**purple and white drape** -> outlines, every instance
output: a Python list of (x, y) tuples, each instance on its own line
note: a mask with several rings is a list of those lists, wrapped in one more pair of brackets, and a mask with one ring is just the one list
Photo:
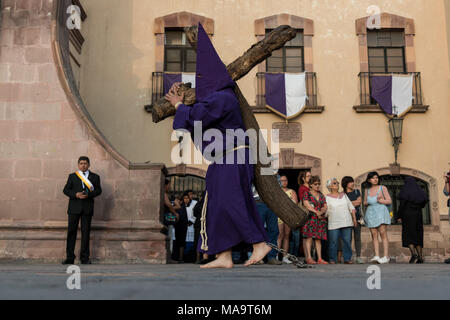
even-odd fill
[(287, 119), (293, 118), (303, 112), (306, 106), (307, 93), (306, 90), (306, 74), (304, 73), (297, 74), (291, 73), (282, 73), (278, 74), (274, 73), (266, 73), (265, 78), (266, 100), (266, 107)]
[(371, 77), (371, 88), (372, 92), (371, 95), (378, 103), (387, 114), (400, 116), (407, 112), (412, 105), (413, 99), (413, 76), (397, 76), (394, 75), (390, 76), (375, 76)]
[(164, 96), (168, 92), (173, 84), (177, 82), (189, 83), (190, 82), (192, 84), (192, 88), (195, 88), (195, 73), (164, 73), (163, 78), (163, 90)]

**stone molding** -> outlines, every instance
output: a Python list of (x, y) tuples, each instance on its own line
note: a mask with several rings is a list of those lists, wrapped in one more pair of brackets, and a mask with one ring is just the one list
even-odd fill
[[(254, 24), (255, 26), (255, 35), (258, 41), (262, 40), (265, 36), (266, 29), (273, 29), (281, 25), (288, 25), (296, 29), (302, 29), (304, 34), (304, 54), (305, 72), (314, 72), (313, 64), (312, 43), (312, 38), (314, 35), (314, 22), (313, 20), (285, 13), (275, 15), (266, 17), (255, 20)], [(266, 62), (264, 61), (258, 65), (258, 72), (266, 72)]]
[(155, 50), (155, 72), (164, 72), (164, 42), (165, 28), (182, 28), (189, 27), (196, 24), (201, 23), (205, 30), (207, 34), (211, 37), (214, 33), (214, 20), (209, 18), (191, 13), (189, 12), (183, 11), (174, 13), (164, 16), (156, 18), (154, 22), (154, 33), (156, 37)]

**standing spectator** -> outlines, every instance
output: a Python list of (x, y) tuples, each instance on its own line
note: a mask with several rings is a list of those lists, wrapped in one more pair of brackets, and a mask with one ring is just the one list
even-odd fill
[(196, 248), (194, 250), (195, 234), (194, 225), (196, 221), (196, 218), (193, 211), (196, 204), (197, 204), (197, 200), (194, 200), (193, 197), (194, 194), (192, 190), (189, 190), (184, 193), (188, 195), (189, 202), (186, 206), (186, 210), (188, 222), (187, 226), (186, 241), (185, 251), (190, 253), (186, 256), (186, 252), (184, 257), (186, 262), (191, 262), (196, 260), (195, 254)]
[[(257, 208), (262, 220), (265, 225), (269, 239), (269, 242), (274, 245), (277, 245), (277, 240), (279, 236), (278, 219), (274, 212), (269, 209), (267, 205), (260, 199), (259, 195), (256, 190), (255, 186), (253, 184), (252, 188), (253, 194), (256, 204)], [(272, 249), (267, 256), (267, 263), (271, 265), (279, 265), (283, 264), (277, 259), (277, 250)]]
[(76, 257), (74, 253), (79, 223), (81, 219), (81, 242), (80, 259), (82, 264), (91, 264), (90, 258), (90, 237), (91, 223), (94, 212), (94, 199), (102, 193), (102, 190), (99, 176), (91, 171), (89, 171), (90, 161), (88, 157), (83, 156), (78, 159), (78, 171), (69, 175), (65, 186), (62, 192), (69, 198), (68, 209), (68, 229), (67, 236), (66, 259), (62, 264), (73, 264)]
[[(379, 185), (379, 176), (377, 172), (370, 172), (367, 177), (366, 182), (367, 188), (364, 199), (364, 203), (367, 207), (365, 218), (365, 222), (371, 233), (375, 255), (369, 262), (382, 264), (390, 262), (389, 253), (389, 243), (387, 230), (387, 226), (391, 224), (391, 217), (387, 206), (392, 203), (387, 187)], [(380, 235), (383, 243), (384, 256), (380, 259), (379, 254), (379, 244), (378, 235)]]
[(356, 190), (354, 180), (351, 176), (347, 176), (343, 178), (341, 183), (343, 190), (352, 202), (352, 204), (355, 208), (356, 212), (355, 217), (356, 215), (356, 224), (353, 228), (353, 234), (355, 246), (356, 253), (356, 257), (355, 262), (358, 264), (362, 264), (361, 255), (361, 230), (362, 226), (360, 222), (362, 221), (361, 208), (362, 200), (361, 196), (361, 192), (357, 189)]
[[(302, 171), (299, 173), (298, 180), (299, 188), (298, 193), (298, 197), (299, 201), (302, 201), (304, 194), (310, 190), (309, 185), (309, 181), (311, 177), (312, 176), (310, 171)], [(302, 243), (302, 247), (303, 251), (306, 257), (306, 241), (303, 241), (301, 235), (301, 229), (300, 227), (298, 231), (299, 233), (299, 241), (303, 242)]]
[(298, 183), (300, 187), (299, 186), (298, 195), (298, 199), (303, 199), (305, 193), (309, 191), (310, 190), (309, 185), (309, 181), (311, 177), (311, 172), (307, 171), (301, 171), (298, 177)]
[[(450, 180), (450, 171), (446, 173), (444, 173), (445, 184), (444, 187), (444, 193), (448, 198), (450, 194), (450, 186), (449, 188)], [(449, 220), (450, 218), (450, 198), (448, 199), (447, 200), (447, 207), (449, 207)], [(450, 258), (446, 260), (445, 259), (445, 263), (450, 264)]]
[(188, 193), (183, 194), (183, 200), (182, 205), (180, 210), (178, 210), (179, 215), (179, 219), (175, 226), (175, 233), (174, 254), (173, 259), (178, 261), (180, 263), (184, 262), (184, 251), (186, 244), (186, 240), (188, 225), (188, 218), (187, 207), (189, 206), (190, 200)]
[[(326, 216), (327, 208), (326, 200), (324, 196), (320, 191), (321, 182), (319, 176), (312, 176), (309, 182), (310, 190), (304, 194), (303, 203), (306, 208), (311, 212), (306, 223), (302, 228), (302, 234), (305, 239), (306, 237), (306, 264), (329, 264), (322, 259), (321, 247), (321, 240), (327, 240), (327, 220)], [(315, 242), (315, 248), (318, 259), (317, 262), (312, 259), (311, 252), (313, 238)]]
[[(280, 219), (278, 219), (279, 234), (278, 239), (278, 246), (287, 252), (289, 252), (289, 244), (290, 234), (291, 230), (289, 226)], [(288, 188), (288, 180), (287, 176), (280, 176), (280, 181), (282, 190), (286, 193), (291, 200), (296, 204), (298, 203), (297, 195), (294, 190)], [(292, 263), (287, 257), (283, 257), (282, 261), (286, 264), (290, 264)], [(298, 244), (297, 246), (297, 252), (298, 250)]]
[(424, 262), (422, 253), (423, 243), (423, 235), (424, 231), (423, 226), (423, 221), (422, 208), (426, 205), (429, 200), (427, 195), (419, 186), (413, 177), (407, 177), (405, 180), (405, 184), (400, 191), (398, 198), (400, 201), (400, 206), (396, 216), (397, 221), (401, 221), (402, 225), (402, 244), (404, 248), (409, 248), (411, 252), (411, 257), (409, 263), (414, 263), (416, 262), (420, 264)]
[(356, 224), (356, 210), (345, 192), (339, 193), (339, 183), (336, 178), (328, 179), (326, 186), (330, 193), (326, 196), (328, 221), (329, 251), (330, 264), (335, 264), (337, 260), (337, 251), (338, 239), (342, 237), (344, 262), (346, 264), (352, 264), (352, 244), (351, 246), (353, 228)]
[(170, 187), (170, 180), (166, 179), (165, 181), (164, 198), (164, 224), (167, 225), (168, 230), (169, 244), (170, 258), (168, 259), (168, 263), (173, 263), (177, 262), (171, 259), (174, 254), (174, 250), (175, 232), (174, 226), (179, 219), (179, 215), (177, 211), (181, 208), (180, 204), (176, 202), (176, 198), (172, 204), (169, 197)]

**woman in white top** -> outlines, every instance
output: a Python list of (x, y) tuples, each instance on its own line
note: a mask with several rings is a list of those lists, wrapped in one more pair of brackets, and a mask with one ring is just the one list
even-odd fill
[(337, 250), (339, 237), (341, 237), (343, 244), (343, 255), (345, 264), (352, 264), (352, 235), (353, 227), (357, 224), (356, 219), (356, 211), (352, 203), (348, 197), (344, 192), (340, 193), (339, 190), (339, 183), (336, 178), (328, 179), (326, 186), (330, 192), (326, 197), (327, 206), (328, 224), (329, 257), (330, 264), (335, 264), (337, 260)]

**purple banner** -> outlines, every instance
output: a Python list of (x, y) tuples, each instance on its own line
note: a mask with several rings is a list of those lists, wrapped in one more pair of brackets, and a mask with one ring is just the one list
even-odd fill
[(167, 94), (170, 89), (175, 82), (181, 82), (182, 80), (182, 75), (181, 73), (177, 74), (168, 73), (164, 73), (163, 78), (163, 91), (164, 95)]
[(370, 78), (371, 84), (371, 91), (372, 91), (371, 95), (378, 103), (381, 107), (387, 114), (391, 115), (393, 114), (392, 105), (392, 76), (374, 76)]
[(267, 73), (265, 76), (266, 101), (266, 106), (276, 112), (280, 113), (285, 116), (287, 115), (286, 104), (286, 95), (285, 82), (285, 78), (284, 74), (273, 74)]

